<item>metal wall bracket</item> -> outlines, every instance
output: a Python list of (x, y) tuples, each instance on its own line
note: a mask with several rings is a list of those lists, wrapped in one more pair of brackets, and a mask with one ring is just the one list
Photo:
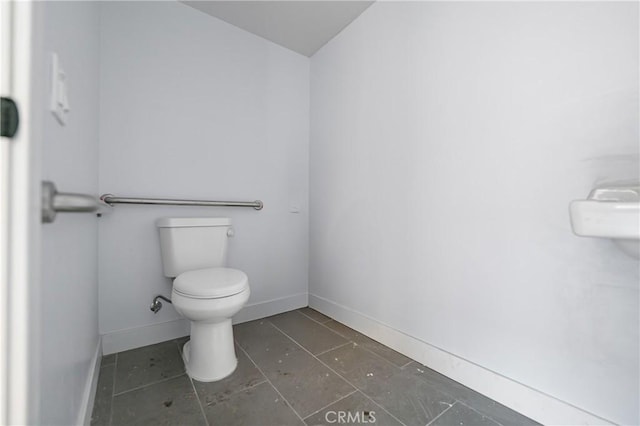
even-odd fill
[(59, 193), (54, 183), (49, 181), (42, 181), (42, 223), (49, 223), (54, 222), (57, 212), (93, 212), (98, 210), (98, 203), (95, 197), (86, 194), (66, 193)]

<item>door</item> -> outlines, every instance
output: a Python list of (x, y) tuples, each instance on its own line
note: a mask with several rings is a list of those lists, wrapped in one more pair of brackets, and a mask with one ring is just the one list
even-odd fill
[[(0, 95), (15, 102), (20, 119), (17, 130), (12, 137), (2, 137), (0, 144), (0, 424), (84, 424), (91, 413), (90, 400), (92, 380), (100, 353), (97, 319), (97, 219), (95, 215), (55, 217), (57, 212), (91, 212), (97, 208), (97, 127), (99, 18), (97, 4), (90, 2), (17, 2), (0, 0), (0, 33), (2, 48), (0, 71)], [(64, 187), (89, 192), (85, 194), (58, 193), (53, 182), (42, 182), (43, 175)], [(74, 90), (69, 92), (75, 113), (68, 115), (67, 76)]]
[[(33, 4), (29, 2), (16, 2), (0, 1), (0, 32), (2, 48), (0, 67), (0, 96), (14, 101), (21, 120), (13, 137), (2, 136), (0, 142), (0, 358), (0, 424), (28, 424), (38, 417), (37, 407), (30, 406), (29, 401), (37, 401), (37, 388), (36, 384), (38, 331), (37, 294), (39, 275), (40, 219), (39, 214), (40, 178), (37, 158), (39, 118), (33, 105), (34, 81), (32, 73), (34, 52), (32, 33), (35, 18)], [(7, 125), (6, 121), (3, 125), (3, 135)]]

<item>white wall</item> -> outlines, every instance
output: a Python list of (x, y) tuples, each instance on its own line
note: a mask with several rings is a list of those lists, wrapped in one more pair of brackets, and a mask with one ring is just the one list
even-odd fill
[[(69, 425), (84, 421), (84, 412), (93, 375), (99, 340), (98, 329), (98, 226), (96, 214), (58, 214), (55, 223), (42, 225), (42, 278), (40, 319), (41, 327), (39, 396), (40, 402), (40, 419), (36, 424)], [(40, 103), (45, 118), (42, 142), (42, 179), (54, 181), (59, 191), (86, 193), (98, 196), (98, 142), (99, 10), (96, 2), (47, 2), (42, 4), (44, 27), (37, 29), (43, 40), (42, 68), (39, 72), (45, 93), (41, 94)], [(56, 51), (67, 76), (69, 101), (71, 108), (66, 125), (62, 127), (48, 110), (51, 86), (50, 75), (50, 54)]]
[(638, 424), (638, 262), (625, 256), (606, 240), (578, 238), (571, 233), (568, 210), (570, 200), (585, 197), (596, 182), (638, 177), (638, 3), (497, 3), (377, 2), (311, 59), (310, 228), (310, 294), (358, 312), (409, 335), (614, 422)]
[[(165, 216), (227, 216), (232, 218), (236, 235), (230, 242), (229, 266), (244, 270), (249, 276), (251, 291), (249, 306), (283, 298), (285, 303), (269, 304), (253, 313), (306, 304), (308, 284), (308, 175), (309, 59), (181, 4), (170, 2), (108, 2), (101, 5), (100, 150), (100, 191), (126, 196), (236, 200), (262, 200), (266, 206), (259, 212), (249, 208), (214, 208), (117, 206), (100, 219), (100, 333), (120, 336), (136, 328), (176, 320), (179, 316), (168, 304), (155, 316), (149, 309), (152, 297), (158, 294), (170, 295), (172, 281), (162, 275), (156, 219)], [(128, 344), (140, 346), (149, 342), (135, 336), (151, 333), (133, 330)], [(300, 214), (289, 213), (291, 203), (300, 205)], [(161, 330), (154, 340), (172, 337)]]

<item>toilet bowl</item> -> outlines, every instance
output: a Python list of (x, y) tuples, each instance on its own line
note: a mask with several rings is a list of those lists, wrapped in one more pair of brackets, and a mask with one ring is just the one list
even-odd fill
[(182, 273), (173, 281), (172, 302), (176, 311), (191, 322), (191, 338), (183, 347), (182, 355), (188, 375), (198, 381), (210, 382), (222, 379), (234, 372), (237, 362), (234, 346), (231, 317), (239, 311), (248, 300), (250, 293), (247, 276), (242, 271), (226, 268), (209, 268)]
[(242, 271), (225, 267), (228, 238), (233, 235), (230, 218), (161, 218), (156, 223), (160, 231), (160, 243), (164, 275), (173, 278), (172, 303), (177, 312), (190, 321), (191, 329), (190, 340), (184, 345), (182, 353), (187, 373), (193, 379), (206, 382), (216, 381), (224, 378), (233, 373), (237, 365), (232, 328), (232, 317), (248, 302), (250, 291), (247, 275)]

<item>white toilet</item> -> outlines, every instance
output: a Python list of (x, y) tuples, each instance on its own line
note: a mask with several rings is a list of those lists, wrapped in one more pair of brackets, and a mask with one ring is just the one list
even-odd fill
[(207, 382), (219, 380), (231, 374), (237, 366), (231, 319), (246, 303), (250, 294), (247, 275), (242, 271), (223, 267), (226, 261), (227, 239), (232, 235), (231, 220), (227, 218), (160, 218), (156, 223), (159, 229), (164, 276), (173, 277), (172, 303), (176, 311), (191, 321), (191, 339), (184, 345), (183, 356), (187, 372), (195, 380)]

